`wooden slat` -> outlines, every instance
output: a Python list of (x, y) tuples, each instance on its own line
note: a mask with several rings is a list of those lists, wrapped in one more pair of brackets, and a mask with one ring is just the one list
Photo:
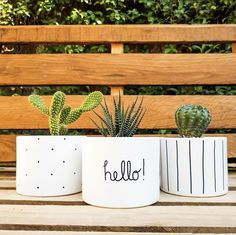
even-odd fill
[[(16, 142), (16, 136), (11, 135), (11, 136), (4, 135), (0, 135), (0, 162), (12, 162), (16, 161), (16, 145), (15, 140)], [(214, 136), (226, 136), (228, 139), (228, 157), (231, 158), (236, 158), (236, 134), (226, 134), (218, 135), (214, 134)], [(9, 178), (11, 176), (4, 176), (4, 178), (8, 177)], [(236, 178), (235, 177), (235, 182), (236, 182)], [(161, 135), (162, 137), (165, 135)], [(6, 144), (7, 142), (7, 146)], [(235, 184), (236, 187), (236, 183)]]
[[(11, 205), (9, 204), (20, 205), (65, 205), (69, 206), (74, 205), (83, 205), (87, 204), (83, 202), (81, 193), (66, 196), (56, 197), (32, 197), (20, 195), (16, 193), (15, 188), (15, 179), (6, 181), (7, 180), (0, 179), (0, 204), (6, 204)], [(160, 201), (152, 206), (175, 206), (179, 205), (203, 206), (207, 205), (216, 206), (236, 206), (236, 172), (232, 171), (229, 171), (229, 191), (226, 195), (219, 197), (209, 197), (205, 198), (191, 197), (181, 197), (161, 192)]]
[[(171, 233), (173, 232), (167, 233), (162, 232), (160, 233), (156, 233), (140, 232), (136, 233), (136, 232), (96, 232), (79, 232), (67, 231), (66, 234), (69, 235), (111, 235), (176, 235), (176, 233)], [(15, 231), (7, 230), (0, 230), (0, 234), (6, 235), (10, 234), (8, 235), (64, 235), (65, 233), (66, 232), (58, 231), (27, 231), (13, 230)], [(184, 232), (186, 233), (177, 233), (180, 235), (192, 235), (192, 233), (188, 233)], [(211, 235), (214, 233), (201, 233), (201, 235)], [(219, 233), (222, 235), (226, 235), (230, 233), (228, 233)]]
[(87, 85), (111, 85), (115, 86), (132, 85), (172, 85), (223, 84), (236, 84), (236, 54), (156, 54), (92, 54), (68, 55), (64, 54), (58, 55), (49, 54), (27, 55), (16, 55), (4, 54), (0, 56), (0, 85)]
[(8, 188), (6, 189), (12, 189), (16, 187), (16, 185), (15, 180), (2, 180), (1, 178), (0, 183), (0, 189), (6, 188), (4, 189)]
[(5, 215), (0, 217), (0, 230), (18, 229), (33, 230), (82, 231), (137, 232), (162, 232), (166, 231), (173, 232), (205, 232), (218, 233), (223, 232), (230, 233), (236, 233), (236, 228), (235, 219), (236, 215), (236, 211), (234, 207), (224, 206), (217, 207), (201, 206), (192, 207), (184, 206), (172, 206), (174, 207), (164, 206), (159, 207), (153, 206), (128, 210), (119, 209), (113, 210), (87, 206), (48, 206), (16, 205), (1, 205), (0, 210), (0, 214)]
[[(0, 214), (4, 214), (0, 219), (0, 234), (23, 235), (42, 234), (47, 235), (54, 234), (58, 235), (63, 234), (79, 235), (82, 234), (97, 235), (105, 234), (114, 235), (118, 234), (129, 235), (147, 234), (159, 233), (163, 234), (182, 233), (186, 234), (190, 233), (213, 234), (217, 233), (226, 234), (236, 232), (235, 219), (236, 214), (235, 205), (236, 196), (234, 195), (236, 191), (231, 191), (226, 195), (221, 197), (205, 198), (180, 197), (171, 195), (161, 192), (160, 202), (148, 207), (139, 208), (130, 210), (117, 209), (115, 210), (93, 207), (83, 203), (81, 194), (77, 194), (60, 197), (29, 197), (16, 194), (15, 190), (0, 190)], [(230, 172), (229, 179), (236, 176), (235, 172)]]
[(113, 96), (119, 96), (119, 94), (122, 95), (124, 94), (124, 87), (122, 86), (111, 86), (111, 90), (110, 94)]
[(232, 187), (235, 191), (236, 187), (236, 172), (229, 172), (228, 184), (231, 189)]
[[(176, 235), (176, 233), (152, 233), (142, 232), (138, 233), (130, 232), (105, 232), (107, 233), (101, 232), (80, 232), (66, 231), (66, 234), (69, 235)], [(19, 231), (21, 230), (16, 231), (12, 231), (0, 230), (0, 234), (5, 235), (65, 235), (65, 232), (61, 231)], [(192, 233), (177, 233), (180, 235), (192, 235)], [(212, 235), (212, 233), (201, 233), (201, 235)], [(225, 233), (221, 233), (221, 235), (228, 235)]]
[(10, 135), (1, 135), (0, 138), (0, 162), (3, 162), (16, 161), (16, 136)]
[[(183, 95), (179, 96), (144, 96), (144, 101), (143, 105), (146, 111), (143, 121), (140, 126), (141, 129), (151, 129), (162, 128), (167, 129), (176, 128), (174, 117), (175, 112), (180, 105), (190, 103), (197, 104), (201, 104), (205, 106), (209, 109), (213, 116), (210, 128), (236, 128), (236, 100), (235, 96), (192, 96)], [(2, 114), (1, 116), (0, 129), (43, 129), (48, 128), (48, 122), (47, 117), (43, 115), (37, 110), (29, 104), (28, 105), (27, 97), (23, 96), (16, 96), (10, 97), (4, 96), (0, 96), (0, 109)], [(78, 122), (75, 123), (70, 126), (71, 128), (88, 129), (94, 128), (93, 124), (88, 117), (89, 116), (93, 118), (96, 116), (90, 112), (83, 115)], [(77, 107), (84, 101), (84, 96), (68, 96), (66, 103), (70, 104), (73, 107)], [(136, 96), (124, 96), (124, 101), (127, 105), (131, 103), (135, 100)], [(106, 99), (109, 106), (112, 107), (112, 97), (108, 96)], [(46, 96), (45, 98), (46, 103), (50, 102), (51, 97)], [(98, 112), (101, 112), (98, 107)]]
[(236, 43), (233, 43), (232, 46), (232, 52), (235, 53), (236, 53)]
[[(133, 232), (94, 232), (78, 232), (68, 231), (67, 230), (66, 235), (176, 235), (176, 233), (153, 233), (141, 232), (137, 233)], [(12, 231), (0, 230), (0, 234), (5, 235), (65, 235), (65, 232), (59, 231), (19, 231), (21, 230), (16, 231)], [(192, 235), (192, 233), (177, 233), (180, 235)], [(212, 235), (212, 233), (201, 233), (201, 235)], [(227, 233), (221, 233), (221, 235), (227, 235)]]
[(122, 43), (112, 43), (111, 46), (111, 53), (114, 54), (122, 54), (124, 51), (124, 44)]
[[(30, 197), (17, 194), (15, 190), (0, 189), (0, 205), (6, 204), (10, 205), (14, 204), (15, 205), (65, 205), (70, 206), (75, 205), (79, 206), (80, 205), (87, 205), (83, 202), (81, 193), (68, 196), (52, 197)], [(220, 197), (204, 198), (184, 197), (176, 196), (168, 194), (161, 192), (160, 201), (152, 206), (188, 206), (186, 205), (195, 206), (208, 206), (206, 205), (213, 206), (211, 205), (218, 206), (236, 206), (236, 191), (230, 191), (225, 195)]]
[(75, 43), (101, 43), (124, 42), (132, 43), (165, 42), (175, 42), (179, 43), (198, 42), (231, 42), (236, 41), (236, 25), (234, 24), (228, 25), (100, 25), (96, 26), (90, 25), (44, 26), (0, 26), (0, 42), (3, 43)]

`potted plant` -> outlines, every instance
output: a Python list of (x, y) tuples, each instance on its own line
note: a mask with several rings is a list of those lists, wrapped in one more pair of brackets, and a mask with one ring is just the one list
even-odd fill
[(136, 132), (144, 116), (143, 99), (139, 102), (137, 97), (133, 103), (125, 109), (121, 96), (119, 95), (118, 100), (113, 97), (113, 111), (109, 109), (105, 99), (104, 104), (100, 104), (104, 116), (94, 112), (100, 121), (99, 124), (93, 120), (94, 123), (103, 137), (89, 137), (83, 140), (82, 161), (82, 165), (83, 169), (82, 176), (83, 185), (82, 189), (83, 193), (83, 200), (89, 204), (97, 206), (115, 208), (127, 208), (144, 206), (152, 204), (159, 200), (159, 165), (160, 143), (159, 138), (149, 137), (132, 137)]
[(227, 179), (228, 181), (227, 164), (227, 137), (201, 137), (206, 130), (211, 120), (211, 115), (208, 110), (200, 105), (196, 105), (188, 104), (181, 107), (175, 112), (175, 119), (180, 137), (174, 138), (161, 138), (161, 164), (162, 176), (161, 189), (165, 192), (178, 195), (203, 197), (224, 195), (228, 190)]
[(82, 174), (81, 165), (82, 158), (81, 147), (81, 142), (84, 137), (78, 136), (66, 136), (68, 129), (68, 125), (74, 122), (80, 117), (82, 113), (92, 110), (99, 105), (103, 98), (102, 93), (96, 91), (88, 95), (88, 96), (79, 108), (71, 109), (71, 107), (65, 104), (66, 95), (61, 91), (57, 91), (53, 96), (49, 108), (44, 102), (39, 95), (31, 95), (28, 99), (31, 104), (49, 118), (49, 129), (51, 135), (45, 136), (17, 136), (17, 152), (16, 189), (19, 194), (34, 196), (55, 196), (75, 193), (81, 191)]

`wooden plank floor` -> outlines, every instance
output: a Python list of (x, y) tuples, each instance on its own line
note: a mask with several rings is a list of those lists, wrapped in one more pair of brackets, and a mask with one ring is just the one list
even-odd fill
[(159, 234), (189, 234), (193, 233), (210, 234), (225, 234), (232, 233), (236, 234), (236, 172), (230, 172), (229, 177), (229, 193), (224, 196), (212, 198), (197, 198), (179, 197), (167, 194), (162, 192), (160, 202), (148, 207), (129, 209), (109, 209), (90, 206), (83, 202), (80, 193), (68, 196), (58, 197), (30, 197), (18, 195), (15, 190), (15, 167), (0, 167), (0, 235), (8, 234), (11, 235), (61, 235), (65, 234), (78, 235), (86, 234), (89, 235), (115, 235), (119, 234), (124, 235), (146, 234), (144, 235)]

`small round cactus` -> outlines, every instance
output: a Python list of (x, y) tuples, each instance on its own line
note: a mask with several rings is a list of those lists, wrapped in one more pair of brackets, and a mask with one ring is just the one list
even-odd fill
[(201, 137), (202, 135), (207, 129), (211, 121), (211, 115), (207, 108), (204, 107), (200, 105), (187, 104), (182, 106), (178, 108), (175, 114), (175, 118), (178, 130), (179, 133), (181, 137)]
[(53, 95), (50, 106), (48, 108), (39, 95), (30, 95), (28, 99), (30, 103), (40, 111), (49, 118), (49, 130), (51, 135), (65, 135), (68, 130), (68, 125), (76, 121), (80, 117), (82, 113), (92, 110), (98, 106), (101, 102), (103, 98), (103, 94), (98, 91), (93, 92), (88, 95), (81, 106), (72, 110), (70, 106), (66, 105), (65, 104), (66, 95), (62, 91), (58, 91)]

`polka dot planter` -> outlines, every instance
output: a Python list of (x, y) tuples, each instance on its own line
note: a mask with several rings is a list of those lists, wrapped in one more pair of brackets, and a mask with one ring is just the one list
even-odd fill
[(81, 150), (82, 146), (82, 139), (87, 137), (69, 136), (21, 136), (17, 138), (17, 158), (16, 181), (16, 187), (17, 193), (32, 196), (58, 196), (76, 193), (81, 191), (82, 183), (82, 166), (81, 168), (82, 154)]
[(223, 195), (228, 192), (228, 180), (227, 157), (227, 138), (223, 137), (204, 137), (200, 138), (161, 138), (161, 172), (162, 177), (161, 184), (161, 189), (168, 193), (185, 196), (206, 197), (210, 197)]

